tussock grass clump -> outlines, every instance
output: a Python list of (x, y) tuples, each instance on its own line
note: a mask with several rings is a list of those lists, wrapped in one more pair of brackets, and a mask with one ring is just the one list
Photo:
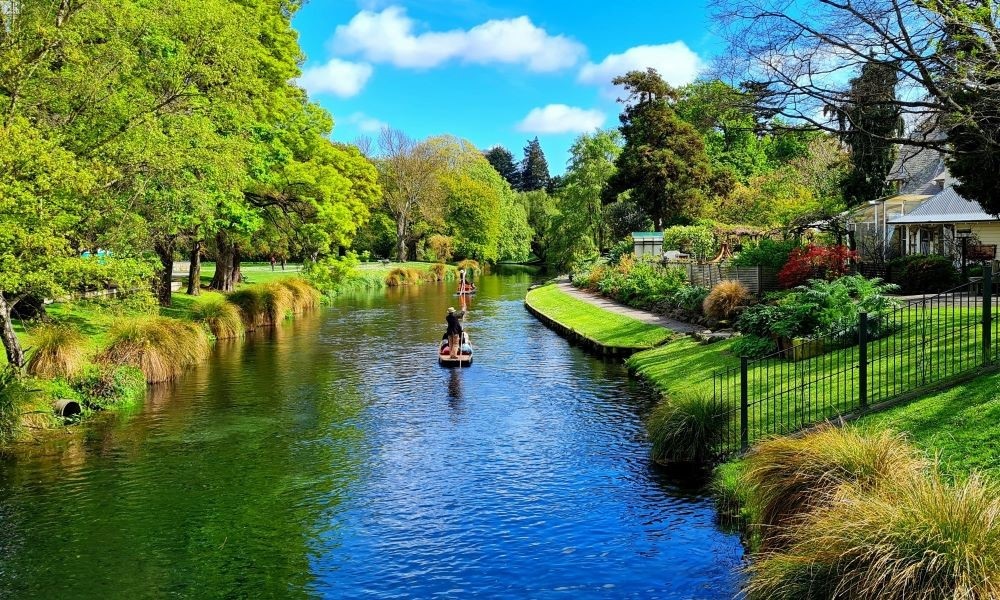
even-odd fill
[(250, 331), (263, 326), (275, 325), (283, 321), (288, 312), (293, 308), (293, 293), (285, 286), (279, 282), (268, 283), (245, 286), (229, 294), (227, 299), (238, 307), (246, 330)]
[(388, 287), (395, 287), (405, 285), (409, 285), (418, 284), (424, 281), (427, 273), (424, 271), (409, 267), (398, 267), (393, 269), (386, 275), (385, 282)]
[(29, 400), (30, 392), (13, 369), (7, 367), (0, 369), (0, 444), (6, 444), (15, 441), (21, 432), (22, 408)]
[(747, 454), (741, 476), (743, 484), (749, 488), (750, 512), (764, 549), (785, 543), (781, 530), (800, 516), (827, 503), (847, 483), (865, 491), (878, 486), (912, 478), (921, 472), (926, 465), (918, 453), (901, 435), (888, 431), (866, 434), (851, 428), (838, 428), (831, 425), (825, 425), (812, 432), (796, 437), (779, 437), (760, 443)]
[(647, 421), (647, 428), (652, 444), (651, 454), (654, 460), (665, 462), (706, 462), (713, 456), (716, 445), (724, 438), (728, 430), (729, 414), (713, 402), (711, 396), (706, 394), (690, 393), (664, 398), (653, 410)]
[(443, 281), (447, 279), (449, 274), (449, 267), (442, 263), (436, 263), (431, 265), (428, 271), (431, 281)]
[(244, 329), (240, 308), (227, 300), (224, 296), (214, 295), (208, 295), (200, 298), (192, 305), (191, 314), (194, 320), (205, 324), (217, 339), (228, 339), (237, 338), (243, 335)]
[(30, 374), (43, 378), (71, 377), (80, 371), (86, 362), (87, 348), (86, 339), (77, 328), (67, 325), (59, 325), (43, 324), (32, 330), (32, 334), (34, 350), (27, 363), (27, 369)]
[(109, 333), (110, 343), (98, 358), (101, 363), (133, 366), (141, 370), (147, 381), (151, 383), (167, 381), (176, 377), (186, 368), (205, 359), (210, 351), (210, 342), (204, 329), (195, 324), (165, 317), (141, 317), (122, 321), (114, 326)]
[(291, 293), (291, 311), (296, 314), (301, 314), (307, 311), (316, 309), (319, 306), (322, 295), (319, 290), (303, 279), (299, 278), (288, 278), (277, 281)]
[(807, 515), (789, 533), (794, 540), (787, 550), (763, 555), (749, 569), (748, 597), (775, 599), (824, 598), (908, 600), (957, 599), (982, 600), (1000, 597), (1000, 488), (975, 476), (956, 484), (944, 483), (936, 473), (930, 475), (919, 475), (872, 489), (851, 485), (842, 488), (835, 501)]
[(473, 259), (465, 259), (456, 264), (458, 270), (464, 269), (468, 272), (477, 275), (482, 272), (481, 267), (479, 262)]
[(720, 320), (733, 318), (739, 308), (749, 305), (752, 300), (752, 296), (746, 286), (736, 280), (724, 280), (715, 285), (704, 299), (702, 307), (706, 315)]

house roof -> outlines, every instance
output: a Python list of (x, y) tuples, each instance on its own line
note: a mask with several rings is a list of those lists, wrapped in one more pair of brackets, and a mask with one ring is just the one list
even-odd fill
[[(942, 154), (939, 150), (918, 146), (902, 145), (897, 148), (897, 156), (886, 178), (887, 182), (900, 181), (899, 193), (904, 194), (921, 194), (932, 195), (941, 191), (942, 187), (937, 180), (947, 178), (947, 171)], [(928, 118), (917, 126), (908, 136), (912, 140), (920, 142), (941, 141), (946, 135), (937, 125), (936, 119)]]
[(887, 220), (889, 224), (954, 223), (998, 221), (998, 218), (985, 212), (979, 204), (966, 199), (956, 192), (954, 188), (949, 187), (927, 200), (907, 215)]
[(662, 241), (663, 237), (663, 232), (632, 232), (633, 239), (649, 239)]
[(878, 221), (882, 219), (882, 210), (886, 211), (890, 215), (890, 219), (913, 212), (924, 201), (933, 196), (928, 194), (904, 194), (888, 198), (877, 205), (863, 204), (854, 209), (847, 214), (847, 221), (853, 223), (873, 222), (878, 212)]

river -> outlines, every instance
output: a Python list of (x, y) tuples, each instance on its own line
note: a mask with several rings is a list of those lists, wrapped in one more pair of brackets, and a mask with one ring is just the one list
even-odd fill
[(242, 341), (220, 344), (211, 360), (171, 384), (153, 387), (146, 402), (130, 412), (107, 413), (0, 460), (0, 598), (415, 598), (480, 596), (494, 598), (733, 598), (743, 553), (738, 536), (718, 528), (712, 500), (649, 463), (641, 422), (653, 396), (616, 364), (589, 357), (538, 323), (523, 309), (522, 300), (533, 276), (520, 272), (481, 278), (466, 324), (477, 352), (474, 367), (460, 371), (438, 368), (433, 350), (443, 331), (446, 307), (458, 304), (447, 284), (364, 293)]

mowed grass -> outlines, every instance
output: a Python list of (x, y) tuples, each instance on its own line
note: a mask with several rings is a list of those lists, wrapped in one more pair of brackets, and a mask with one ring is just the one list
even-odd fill
[(647, 324), (632, 318), (610, 312), (566, 294), (556, 286), (549, 285), (529, 291), (525, 301), (532, 307), (557, 322), (606, 347), (621, 348), (650, 348), (663, 343), (674, 336), (673, 332), (659, 326)]
[[(292, 277), (297, 277), (301, 275), (302, 267), (301, 263), (287, 263), (283, 271), (279, 261), (272, 270), (270, 263), (241, 263), (241, 272), (246, 284), (266, 283), (272, 281)], [(215, 274), (216, 264), (212, 262), (202, 262), (200, 277), (203, 286), (209, 286)], [(184, 289), (186, 289), (186, 279), (184, 279)]]

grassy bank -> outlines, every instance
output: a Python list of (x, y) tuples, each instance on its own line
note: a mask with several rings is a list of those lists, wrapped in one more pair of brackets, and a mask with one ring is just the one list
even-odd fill
[(41, 431), (62, 425), (67, 421), (54, 414), (53, 405), (58, 398), (77, 402), (83, 413), (69, 418), (72, 423), (96, 411), (129, 406), (144, 398), (147, 384), (171, 380), (209, 355), (213, 339), (239, 337), (255, 328), (278, 325), (288, 316), (301, 313), (319, 306), (320, 293), (289, 270), (283, 276), (257, 277), (257, 283), (247, 283), (231, 294), (203, 291), (197, 298), (174, 292), (171, 307), (156, 307), (126, 299), (100, 298), (47, 305), (45, 321), (17, 322), (17, 334), (28, 355), (27, 376), (18, 381), (0, 381), (0, 444), (36, 436)]
[(532, 308), (564, 327), (604, 347), (615, 348), (651, 348), (665, 342), (674, 336), (673, 332), (659, 326), (647, 324), (629, 317), (612, 313), (567, 294), (554, 285), (547, 285), (527, 292), (526, 303)]

